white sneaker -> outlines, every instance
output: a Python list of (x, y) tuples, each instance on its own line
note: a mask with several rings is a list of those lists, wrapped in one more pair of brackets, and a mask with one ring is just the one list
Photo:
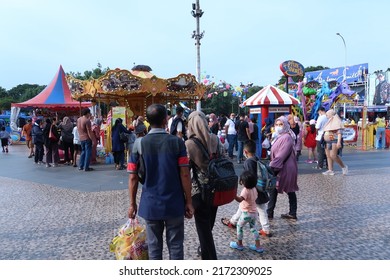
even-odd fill
[(342, 171), (343, 175), (347, 175), (348, 173), (348, 167), (346, 164), (344, 168), (342, 168)]
[(324, 175), (331, 175), (331, 176), (335, 175), (334, 171), (328, 170), (327, 171), (322, 173)]

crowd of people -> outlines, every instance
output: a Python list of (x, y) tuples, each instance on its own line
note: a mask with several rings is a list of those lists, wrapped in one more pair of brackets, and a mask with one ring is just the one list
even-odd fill
[[(323, 175), (334, 175), (334, 161), (341, 166), (343, 175), (348, 175), (348, 166), (343, 163), (339, 152), (342, 147), (341, 131), (344, 126), (336, 113), (332, 110), (326, 111), (320, 107), (318, 119), (303, 123), (294, 115), (280, 116), (275, 120), (267, 119), (259, 132), (256, 118), (251, 119), (242, 112), (238, 117), (232, 112), (229, 118), (212, 114), (206, 115), (199, 111), (194, 111), (184, 118), (184, 108), (177, 106), (175, 115), (171, 116), (165, 106), (155, 103), (147, 108), (145, 121), (142, 116), (135, 116), (129, 127), (125, 127), (121, 118), (116, 119), (111, 131), (112, 150), (116, 170), (128, 169), (129, 177), (129, 187), (130, 205), (128, 211), (129, 218), (135, 218), (137, 214), (144, 219), (146, 225), (149, 259), (162, 259), (164, 230), (170, 259), (184, 259), (184, 218), (194, 218), (199, 241), (198, 252), (202, 259), (218, 259), (213, 236), (213, 229), (216, 219), (218, 208), (205, 201), (201, 189), (208, 181), (207, 169), (209, 160), (216, 157), (227, 157), (239, 164), (243, 163), (243, 173), (239, 174), (242, 190), (235, 200), (240, 203), (237, 212), (230, 218), (222, 218), (221, 223), (237, 230), (237, 239), (229, 244), (232, 249), (241, 250), (245, 248), (243, 242), (244, 226), (248, 223), (255, 242), (247, 247), (260, 254), (265, 250), (260, 243), (260, 237), (269, 237), (273, 233), (269, 221), (273, 219), (278, 195), (286, 193), (288, 197), (289, 209), (280, 218), (297, 221), (298, 161), (304, 147), (308, 149), (307, 163), (317, 163), (313, 168), (320, 170), (327, 168)], [(100, 139), (100, 130), (101, 120), (93, 118), (89, 109), (84, 109), (75, 126), (69, 117), (65, 117), (58, 124), (56, 119), (37, 119), (26, 124), (22, 131), (25, 136), (30, 158), (34, 157), (35, 164), (43, 164), (44, 156), (46, 167), (56, 167), (59, 162), (59, 141), (64, 151), (64, 164), (76, 167), (81, 171), (93, 171), (90, 165), (96, 163), (96, 146)], [(277, 177), (277, 187), (267, 192), (256, 189), (257, 179), (257, 162), (261, 159), (269, 160), (269, 166)], [(142, 193), (138, 206), (137, 195), (141, 172), (143, 179)], [(196, 141), (200, 143), (210, 156), (206, 158)], [(77, 156), (80, 151), (80, 157), (77, 163)]]

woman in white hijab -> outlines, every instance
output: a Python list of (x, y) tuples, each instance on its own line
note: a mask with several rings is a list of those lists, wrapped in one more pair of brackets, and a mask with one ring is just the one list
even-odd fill
[(328, 170), (321, 174), (328, 175), (334, 175), (334, 162), (340, 165), (343, 175), (348, 175), (348, 166), (344, 164), (339, 155), (338, 156), (338, 151), (341, 147), (342, 135), (341, 131), (343, 128), (342, 122), (340, 118), (332, 108), (326, 112), (326, 116), (328, 120), (323, 129), (324, 133), (324, 139), (326, 143), (325, 150), (327, 158), (328, 166)]

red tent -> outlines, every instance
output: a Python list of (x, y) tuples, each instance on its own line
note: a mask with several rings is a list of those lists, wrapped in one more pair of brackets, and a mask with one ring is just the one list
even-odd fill
[(59, 110), (73, 109), (83, 107), (90, 107), (92, 103), (88, 102), (80, 102), (72, 99), (70, 90), (68, 86), (67, 82), (65, 78), (65, 73), (61, 65), (60, 65), (59, 69), (54, 78), (48, 86), (41, 92), (36, 96), (31, 99), (24, 102), (18, 103), (12, 103), (11, 107), (17, 107), (24, 108), (28, 107), (39, 108), (48, 108), (52, 109)]

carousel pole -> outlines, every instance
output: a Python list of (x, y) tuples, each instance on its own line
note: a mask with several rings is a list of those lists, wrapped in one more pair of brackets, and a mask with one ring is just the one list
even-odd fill
[[(201, 74), (200, 65), (200, 40), (203, 38), (204, 34), (204, 30), (201, 34), (200, 31), (200, 16), (201, 18), (204, 12), (200, 9), (200, 7), (199, 0), (195, 0), (197, 2), (192, 4), (192, 13), (191, 11), (192, 16), (196, 18), (196, 31), (193, 31), (192, 37), (196, 40), (195, 46), (196, 44), (197, 52), (196, 75), (196, 76), (198, 83), (201, 83), (201, 77), (200, 72)], [(199, 99), (196, 103), (196, 110), (199, 111), (201, 110), (201, 102)]]

